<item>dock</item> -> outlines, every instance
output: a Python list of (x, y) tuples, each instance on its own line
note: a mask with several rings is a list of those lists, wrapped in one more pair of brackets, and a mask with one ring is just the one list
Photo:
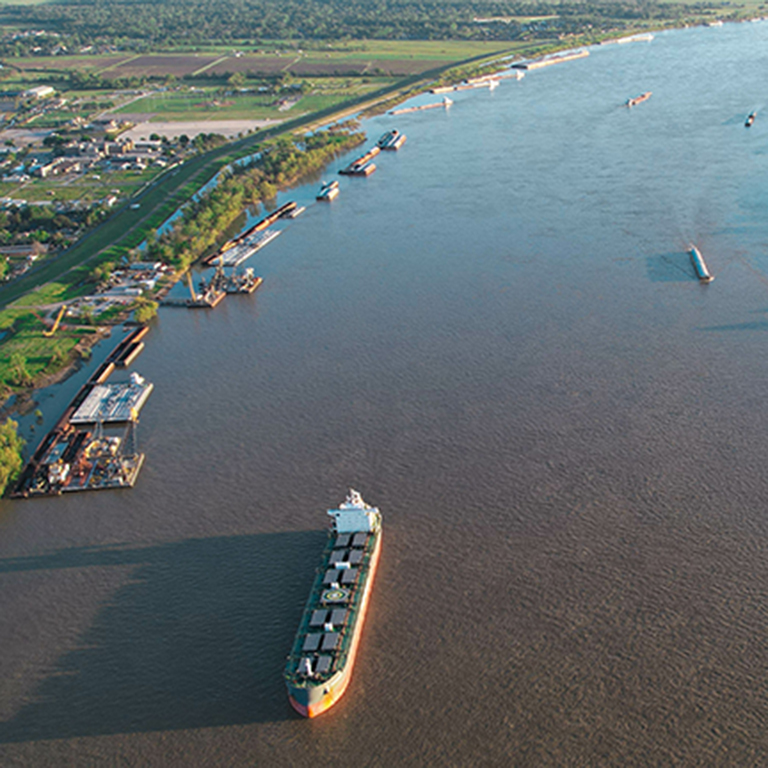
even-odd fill
[(82, 403), (73, 414), (70, 419), (70, 424), (95, 424), (99, 422), (115, 424), (124, 424), (138, 419), (138, 414), (153, 390), (153, 384), (146, 382), (139, 374), (133, 373), (128, 382), (94, 385)]
[[(214, 263), (219, 259), (221, 255), (238, 246), (255, 234), (264, 230), (281, 218), (289, 218), (293, 212), (297, 209), (297, 204), (293, 201), (289, 201), (234, 238), (225, 243), (217, 252), (207, 257), (203, 260), (203, 264), (210, 265)], [(270, 241), (268, 240), (257, 247), (257, 250)], [(242, 261), (248, 256), (239, 259)], [(233, 266), (233, 264), (228, 264), (228, 266)], [(275, 238), (271, 236), (270, 240)], [(277, 236), (278, 232), (273, 236)]]
[(691, 244), (689, 252), (690, 258), (697, 276), (702, 283), (707, 284), (711, 282), (714, 278), (710, 273), (700, 251), (695, 245)]
[[(134, 358), (143, 347), (142, 339), (149, 330), (146, 325), (134, 330), (121, 341), (77, 393), (56, 424), (43, 439), (25, 467), (11, 495), (15, 498), (56, 495), (69, 492), (133, 487), (143, 463), (145, 455), (137, 450), (135, 429), (140, 411), (154, 387), (135, 373), (129, 383), (109, 385), (103, 384), (119, 364), (127, 365), (128, 358)], [(108, 435), (104, 433), (104, 424), (122, 428), (122, 433)]]
[(440, 102), (414, 107), (399, 109), (388, 112), (391, 115), (397, 115), (439, 108), (448, 108), (454, 103), (451, 99), (445, 96), (441, 102)]
[(267, 229), (253, 232), (233, 246), (222, 249), (214, 255), (205, 260), (206, 264), (220, 263), (226, 267), (234, 267), (239, 265), (257, 252), (281, 234), (280, 230), (271, 230)]
[(207, 309), (214, 308), (222, 301), (226, 294), (224, 291), (216, 291), (212, 292), (207, 292), (188, 297), (166, 297), (161, 301), (162, 306), (175, 307), (181, 307), (193, 309)]
[(517, 63), (511, 66), (516, 69), (531, 70), (538, 69), (556, 64), (588, 57), (590, 55), (588, 50), (580, 50), (569, 53), (550, 56), (526, 62)]

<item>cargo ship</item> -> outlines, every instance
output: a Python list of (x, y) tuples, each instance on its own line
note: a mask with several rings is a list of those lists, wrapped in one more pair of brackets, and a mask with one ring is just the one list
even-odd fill
[(318, 201), (330, 202), (338, 196), (339, 192), (339, 185), (338, 181), (335, 180), (325, 183), (322, 186), (316, 197)]
[(406, 139), (405, 134), (399, 133), (397, 129), (394, 129), (381, 136), (376, 145), (382, 150), (387, 151), (396, 151), (405, 143)]
[(345, 502), (327, 512), (333, 519), (327, 544), (299, 625), (292, 649), (287, 661), (284, 674), (290, 703), (301, 715), (311, 718), (318, 716), (334, 705), (344, 693), (350, 681), (381, 549), (382, 527), (380, 510), (366, 504), (358, 492), (351, 488)]
[(636, 97), (628, 99), (625, 105), (630, 108), (647, 100), (652, 96), (652, 92), (648, 91)]

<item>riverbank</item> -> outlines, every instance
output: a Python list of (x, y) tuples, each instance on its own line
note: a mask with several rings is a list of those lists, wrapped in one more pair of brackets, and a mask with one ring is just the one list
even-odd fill
[[(120, 212), (134, 223), (115, 241), (105, 242), (107, 231), (94, 231), (74, 248), (85, 246), (85, 254), (59, 282), (48, 283), (40, 290), (42, 302), (23, 300), (28, 307), (16, 306), (0, 325), (8, 334), (0, 343), (0, 379), (10, 385), (4, 395), (30, 393), (41, 386), (65, 379), (77, 367), (77, 359), (100, 339), (95, 333), (81, 333), (77, 339), (62, 332), (50, 342), (35, 341), (34, 348), (17, 350), (25, 359), (12, 365), (12, 344), (15, 333), (21, 329), (40, 335), (46, 326), (34, 309), (35, 304), (67, 300), (82, 293), (89, 268), (102, 262), (122, 258), (144, 238), (158, 219), (160, 212), (164, 215), (191, 197), (212, 170), (218, 173), (222, 166), (200, 158), (170, 172), (147, 188), (139, 210)], [(246, 204), (247, 195), (226, 189), (217, 199), (226, 209), (226, 213), (212, 230), (207, 230), (195, 247), (188, 247), (190, 228), (179, 227), (172, 235), (151, 245), (150, 254), (173, 262), (181, 271), (215, 244), (216, 240)], [(458, 77), (503, 70), (509, 65), (510, 57), (484, 56), (462, 63), (461, 67), (445, 67), (408, 85), (400, 84), (373, 98), (363, 99), (332, 115), (335, 119), (380, 104), (386, 109), (423, 91), (437, 80), (452, 80)], [(328, 123), (329, 116), (320, 117), (316, 115), (269, 129), (255, 137), (249, 137), (216, 151), (215, 157), (232, 162), (261, 146), (265, 139)], [(516, 49), (516, 57), (540, 55), (573, 48), (575, 40), (538, 44)], [(176, 196), (164, 196), (163, 180), (169, 180), (181, 174), (183, 183), (175, 186)], [(15, 368), (27, 369), (10, 383), (6, 371)], [(283, 186), (288, 186), (298, 178), (295, 174), (282, 180)], [(99, 248), (88, 255), (88, 241), (92, 239)], [(30, 368), (26, 361), (33, 356), (37, 362)], [(147, 214), (145, 206), (151, 207), (153, 199), (159, 201)], [(113, 322), (121, 322), (125, 316), (113, 317)], [(199, 228), (199, 224), (192, 220), (191, 229)], [(3, 357), (7, 368), (3, 378)], [(48, 365), (40, 364), (48, 355)]]

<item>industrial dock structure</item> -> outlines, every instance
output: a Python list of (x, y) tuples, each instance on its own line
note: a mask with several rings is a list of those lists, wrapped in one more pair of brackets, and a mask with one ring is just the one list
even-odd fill
[(80, 390), (52, 430), (46, 435), (25, 467), (11, 495), (16, 498), (61, 494), (67, 492), (133, 487), (144, 460), (144, 454), (137, 450), (136, 427), (141, 409), (152, 391), (153, 385), (134, 372), (128, 382), (106, 385), (106, 380), (118, 367), (125, 366), (128, 359), (134, 359), (143, 346), (141, 340), (149, 330), (144, 326), (131, 332), (118, 345)]

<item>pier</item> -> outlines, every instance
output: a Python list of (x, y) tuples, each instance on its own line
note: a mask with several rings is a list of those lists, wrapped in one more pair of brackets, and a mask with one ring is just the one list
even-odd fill
[(236, 237), (228, 241), (215, 253), (203, 259), (203, 264), (210, 265), (214, 263), (224, 254), (233, 249), (252, 241), (256, 244), (255, 249), (235, 263), (239, 263), (273, 239), (280, 233), (276, 231), (269, 234), (269, 238), (263, 241), (253, 235), (261, 232), (281, 218), (292, 218), (294, 213), (297, 209), (297, 205), (294, 201), (290, 201), (259, 221)]
[[(146, 325), (133, 331), (121, 341), (78, 392), (51, 431), (45, 436), (25, 467), (11, 495), (15, 498), (56, 495), (68, 492), (132, 487), (144, 462), (144, 454), (138, 451), (136, 443), (136, 427), (140, 410), (151, 393), (153, 385), (134, 373), (128, 383), (105, 385), (106, 380), (118, 365), (136, 357), (143, 347), (141, 340), (149, 330)], [(107, 435), (104, 431), (104, 424), (123, 427), (121, 433)]]
[(442, 101), (440, 102), (414, 107), (399, 109), (388, 112), (391, 115), (397, 115), (421, 111), (439, 108), (449, 108), (453, 103), (453, 101), (447, 97), (444, 97)]
[(701, 253), (695, 245), (691, 244), (689, 252), (690, 258), (697, 276), (702, 283), (707, 284), (711, 282), (714, 278), (710, 273)]
[(590, 55), (588, 50), (575, 51), (575, 52), (547, 57), (526, 62), (514, 64), (513, 68), (528, 70), (532, 70), (556, 64), (574, 60), (584, 58)]

